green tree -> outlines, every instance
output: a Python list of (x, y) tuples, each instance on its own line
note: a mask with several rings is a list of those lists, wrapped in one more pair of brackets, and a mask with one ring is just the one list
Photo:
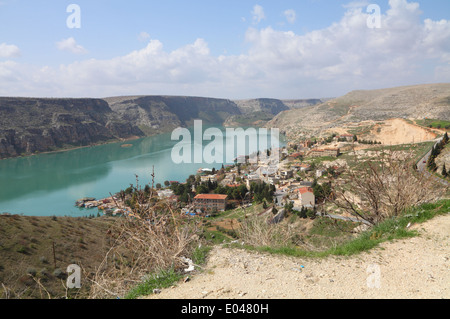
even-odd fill
[(207, 185), (204, 184), (206, 183), (203, 183), (199, 185), (196, 189), (196, 193), (199, 194), (205, 194), (209, 193), (209, 189)]
[(448, 178), (448, 170), (447, 172), (446, 167), (445, 163), (444, 163), (442, 171), (442, 176), (446, 178), (447, 176)]
[(275, 216), (278, 212), (277, 208), (274, 206), (272, 209), (273, 216), (274, 214)]
[(443, 139), (443, 141), (446, 145), (449, 141), (449, 137), (447, 132), (446, 132)]

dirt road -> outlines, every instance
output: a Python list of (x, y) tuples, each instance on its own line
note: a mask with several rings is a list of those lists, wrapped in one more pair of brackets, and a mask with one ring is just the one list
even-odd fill
[(368, 299), (372, 298), (383, 299), (446, 299), (450, 298), (450, 214), (433, 219), (425, 224), (411, 226), (419, 231), (420, 236), (414, 238), (384, 243), (372, 251), (351, 257), (329, 257), (324, 259), (310, 258), (296, 258), (249, 252), (244, 250), (215, 247), (204, 270), (185, 283), (180, 283), (175, 287), (163, 290), (161, 294), (149, 296), (150, 299), (286, 299), (332, 299), (351, 298)]

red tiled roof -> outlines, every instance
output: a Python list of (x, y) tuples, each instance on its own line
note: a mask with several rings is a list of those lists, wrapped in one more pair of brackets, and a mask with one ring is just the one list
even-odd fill
[(313, 193), (313, 189), (309, 187), (303, 187), (296, 190), (301, 194), (304, 194), (310, 192), (308, 193)]
[(194, 197), (196, 198), (193, 199), (201, 199), (218, 200), (223, 200), (227, 199), (228, 195), (210, 194), (200, 194)]

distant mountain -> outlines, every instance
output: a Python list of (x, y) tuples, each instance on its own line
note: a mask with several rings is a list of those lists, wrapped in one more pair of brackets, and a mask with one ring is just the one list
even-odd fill
[(266, 125), (270, 127), (277, 127), (286, 131), (318, 131), (348, 123), (355, 123), (367, 120), (381, 121), (393, 118), (421, 119), (428, 118), (450, 120), (450, 83), (432, 84), (400, 87), (376, 90), (364, 90), (354, 91), (342, 96), (317, 105), (283, 112), (279, 114)]

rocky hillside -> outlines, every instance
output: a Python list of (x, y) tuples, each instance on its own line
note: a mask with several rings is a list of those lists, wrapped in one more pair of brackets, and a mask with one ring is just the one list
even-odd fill
[(282, 112), (270, 122), (268, 126), (282, 128), (286, 131), (299, 130), (320, 130), (340, 126), (347, 123), (355, 123), (367, 120), (379, 121), (394, 118), (421, 119), (425, 118), (442, 119), (450, 120), (450, 83), (436, 84), (412, 86), (366, 91), (354, 91), (344, 96), (329, 100), (324, 103), (314, 106)]
[(262, 126), (272, 119), (275, 116), (285, 111), (293, 109), (298, 109), (322, 103), (322, 100), (316, 99), (288, 100), (284, 100), (261, 98), (262, 99), (242, 100), (234, 101), (242, 113), (242, 115), (235, 115), (230, 117), (225, 123), (226, 126), (249, 126), (251, 125)]
[(274, 115), (276, 115), (283, 111), (289, 110), (289, 107), (284, 104), (281, 100), (273, 99), (255, 99), (251, 100), (239, 100), (235, 101), (239, 108), (243, 114), (248, 114), (256, 112), (265, 112)]
[(0, 97), (0, 158), (12, 157), (67, 148), (90, 145), (101, 142), (134, 136), (144, 136), (143, 132), (131, 123), (123, 120), (110, 109), (106, 101), (99, 99), (54, 99), (32, 98), (18, 98)]
[(148, 135), (168, 131), (179, 126), (187, 126), (191, 125), (195, 119), (200, 119), (209, 124), (222, 124), (229, 116), (241, 114), (241, 110), (231, 100), (196, 97), (156, 96), (135, 96), (133, 97), (119, 97), (105, 98), (112, 110), (118, 114), (122, 119), (128, 122), (135, 123), (143, 131)]

